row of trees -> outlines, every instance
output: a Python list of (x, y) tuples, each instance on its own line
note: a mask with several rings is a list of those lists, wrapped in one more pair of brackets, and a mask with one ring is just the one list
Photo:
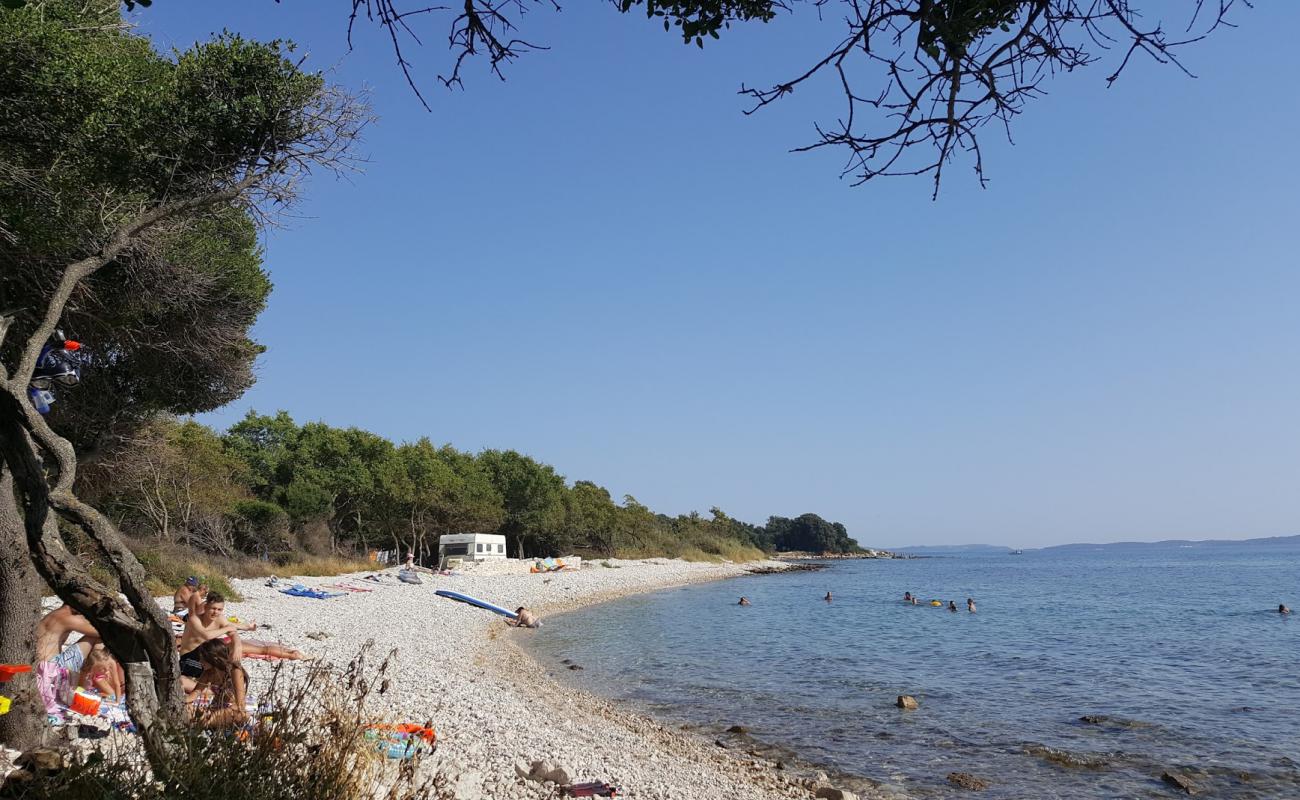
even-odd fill
[(795, 519), (772, 517), (764, 527), (741, 522), (714, 508), (707, 519), (696, 513), (672, 517), (654, 512), (629, 495), (617, 504), (607, 489), (587, 480), (569, 483), (549, 465), (512, 450), (487, 450), (473, 455), (426, 439), (399, 445), (368, 431), (316, 422), (298, 425), (286, 411), (269, 416), (252, 412), (223, 434), (193, 421), (159, 416), (120, 444), (89, 474), (86, 494), (138, 539), (173, 542), (229, 557), (248, 555), (269, 559), (298, 550), (349, 554), (376, 549), (412, 550), (427, 558), (441, 534), (470, 531), (504, 533), (514, 556), (545, 556), (577, 551), (605, 555), (680, 555), (691, 550), (719, 556), (742, 555), (744, 550), (799, 550), (849, 552), (857, 547), (843, 526), (809, 513)]

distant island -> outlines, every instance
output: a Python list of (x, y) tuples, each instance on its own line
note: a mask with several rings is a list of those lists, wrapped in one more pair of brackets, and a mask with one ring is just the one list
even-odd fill
[(889, 548), (892, 552), (905, 554), (922, 555), (935, 555), (958, 554), (974, 555), (1003, 554), (1009, 553), (1014, 549), (1010, 547), (984, 544), (969, 544), (963, 545), (906, 546)]
[(895, 553), (917, 555), (986, 555), (1009, 554), (1013, 552), (1054, 552), (1102, 548), (1133, 549), (1178, 546), (1182, 547), (1275, 546), (1300, 545), (1300, 535), (1245, 539), (1241, 540), (1213, 539), (1200, 540), (1170, 539), (1150, 542), (1130, 541), (1107, 543), (1073, 543), (1037, 548), (1026, 548), (1022, 551), (1006, 546), (982, 544), (913, 546), (906, 546), (889, 548)]

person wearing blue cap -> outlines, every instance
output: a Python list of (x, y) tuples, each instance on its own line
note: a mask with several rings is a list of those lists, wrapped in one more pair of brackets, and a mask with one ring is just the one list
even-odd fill
[(175, 592), (173, 600), (173, 613), (182, 618), (188, 613), (190, 597), (197, 592), (201, 598), (207, 594), (207, 587), (200, 584), (197, 576), (189, 576), (181, 587)]

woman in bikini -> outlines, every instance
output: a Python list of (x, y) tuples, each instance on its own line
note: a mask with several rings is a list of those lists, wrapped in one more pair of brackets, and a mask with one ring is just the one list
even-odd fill
[[(249, 721), (245, 706), (247, 683), (247, 674), (234, 658), (229, 645), (218, 639), (206, 641), (181, 659), (182, 685), (192, 712), (192, 718), (198, 726), (210, 728), (239, 726)], [(204, 708), (201, 701), (206, 697), (210, 699)]]

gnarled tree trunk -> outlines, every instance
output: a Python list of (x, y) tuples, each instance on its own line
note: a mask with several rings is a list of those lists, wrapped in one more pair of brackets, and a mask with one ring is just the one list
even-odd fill
[[(43, 585), (30, 560), (11, 474), (0, 464), (0, 663), (16, 665), (28, 664), (35, 666), (36, 628), (39, 621)], [(44, 707), (40, 700), (33, 672), (16, 675), (8, 684), (0, 684), (0, 692), (12, 700), (9, 714), (0, 715), (0, 743), (11, 748), (25, 751), (41, 745), (47, 730)]]

